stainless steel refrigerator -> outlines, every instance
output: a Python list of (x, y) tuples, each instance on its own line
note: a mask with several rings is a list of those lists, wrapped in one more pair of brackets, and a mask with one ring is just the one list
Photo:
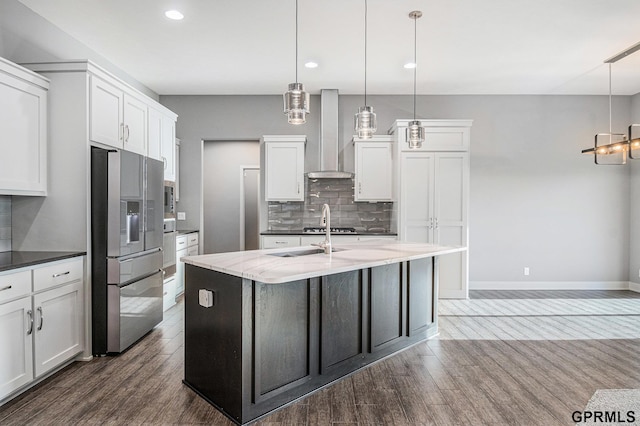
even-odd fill
[(124, 351), (151, 330), (163, 319), (163, 282), (162, 271), (163, 257), (161, 249), (163, 241), (164, 194), (163, 181), (164, 166), (162, 162), (126, 151), (108, 150), (91, 147), (91, 221), (92, 243), (91, 248), (92, 270), (92, 335), (94, 355), (115, 354)]

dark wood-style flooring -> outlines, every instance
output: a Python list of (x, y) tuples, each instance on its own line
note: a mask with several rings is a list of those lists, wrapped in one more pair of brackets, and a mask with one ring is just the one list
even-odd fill
[[(266, 425), (394, 424), (401, 425), (570, 425), (572, 412), (583, 410), (596, 389), (619, 389), (640, 388), (640, 339), (566, 340), (474, 340), (436, 339), (425, 342), (378, 363), (262, 419), (259, 423)], [(183, 384), (183, 303), (166, 312), (164, 322), (130, 350), (118, 357), (95, 358), (92, 362), (76, 362), (0, 408), (0, 425), (188, 425), (195, 424), (228, 425), (233, 424)], [(616, 292), (616, 297), (638, 297), (634, 292)], [(493, 291), (490, 297), (509, 298), (509, 292), (500, 295)], [(447, 318), (442, 318), (441, 328), (447, 328)], [(483, 295), (473, 291), (472, 298)], [(592, 322), (585, 322), (584, 327), (591, 327)]]

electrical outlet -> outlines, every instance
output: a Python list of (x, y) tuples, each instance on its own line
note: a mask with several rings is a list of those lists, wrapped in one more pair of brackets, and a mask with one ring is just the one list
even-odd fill
[(177, 215), (177, 219), (180, 220), (186, 220), (186, 212), (178, 212)]
[(524, 267), (524, 274), (525, 276), (529, 276), (530, 272), (530, 271), (529, 267)]

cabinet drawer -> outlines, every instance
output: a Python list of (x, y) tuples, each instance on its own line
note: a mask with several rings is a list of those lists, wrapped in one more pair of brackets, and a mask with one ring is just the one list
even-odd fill
[(163, 288), (163, 311), (165, 311), (171, 307), (175, 305), (176, 291), (176, 283), (175, 279), (171, 279), (164, 281)]
[(187, 235), (178, 235), (176, 238), (176, 250), (178, 251), (184, 249), (189, 246), (188, 245), (188, 240)]
[(300, 246), (300, 237), (296, 236), (263, 236), (262, 239), (262, 249), (274, 248), (291, 247)]
[(28, 295), (31, 291), (31, 270), (27, 270), (21, 272), (5, 274), (0, 276), (0, 303), (23, 296)]
[(199, 237), (198, 233), (190, 233), (192, 234), (187, 234), (188, 241), (187, 245), (189, 246), (187, 247), (197, 246), (199, 242)]
[(51, 263), (39, 268), (34, 269), (34, 292), (36, 292), (59, 285), (83, 279), (83, 257), (73, 258), (75, 259)]
[(188, 248), (187, 253), (188, 256), (195, 256), (199, 254), (199, 247), (197, 246), (192, 246)]

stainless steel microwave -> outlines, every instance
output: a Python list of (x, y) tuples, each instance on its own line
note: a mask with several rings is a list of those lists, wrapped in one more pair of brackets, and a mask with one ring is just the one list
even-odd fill
[(164, 218), (175, 218), (175, 183), (170, 181), (164, 181)]

